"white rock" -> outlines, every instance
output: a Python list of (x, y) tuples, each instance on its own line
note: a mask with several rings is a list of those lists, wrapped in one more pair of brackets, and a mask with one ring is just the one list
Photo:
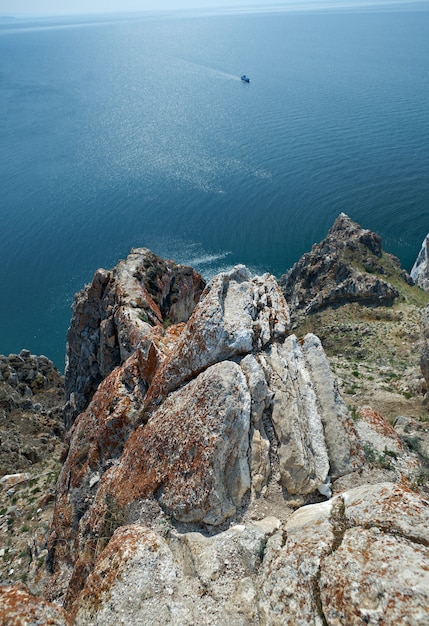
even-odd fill
[(423, 241), (421, 249), (410, 273), (412, 278), (416, 284), (426, 291), (429, 291), (429, 233)]
[(329, 462), (321, 419), (317, 409), (315, 392), (308, 373), (302, 351), (295, 336), (291, 335), (283, 344), (274, 344), (266, 351), (266, 359), (272, 372), (269, 382), (270, 389), (274, 392), (272, 419), (277, 436), (280, 442), (279, 455), (280, 473), (283, 486), (292, 494), (304, 494), (313, 492), (326, 481), (329, 471)]

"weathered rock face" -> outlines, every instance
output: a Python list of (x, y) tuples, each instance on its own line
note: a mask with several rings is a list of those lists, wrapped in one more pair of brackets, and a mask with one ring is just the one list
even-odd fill
[(350, 302), (357, 302), (369, 305), (391, 305), (399, 293), (395, 287), (381, 277), (389, 273), (387, 269), (396, 264), (396, 273), (409, 281), (408, 275), (400, 270), (399, 261), (390, 255), (382, 255), (381, 240), (377, 234), (363, 229), (344, 214), (340, 214), (324, 240), (313, 246), (311, 252), (305, 254), (280, 280), (281, 287), (291, 310), (292, 317), (301, 314), (311, 313), (329, 306), (336, 306)]
[(425, 238), (418, 256), (410, 273), (411, 276), (415, 283), (419, 286), (425, 291), (429, 291), (429, 233)]
[(207, 287), (200, 303), (181, 336), (177, 346), (164, 367), (158, 371), (148, 392), (145, 402), (146, 407), (194, 376), (216, 362), (244, 355), (261, 349), (272, 341), (284, 339), (289, 323), (289, 311), (275, 279), (271, 276), (253, 277), (245, 266), (237, 266), (234, 270), (217, 275)]
[[(300, 339), (289, 333), (289, 310), (280, 288), (272, 275), (254, 276), (242, 265), (217, 276), (202, 290), (193, 273), (180, 274), (181, 293), (171, 286), (171, 265), (140, 249), (110, 272), (98, 271), (92, 285), (78, 296), (69, 335), (68, 388), (71, 416), (81, 402), (82, 412), (70, 421), (48, 542), (47, 570), (30, 589), (37, 591), (45, 581), (44, 600), (36, 598), (17, 585), (1, 588), (7, 615), (23, 623), (142, 624), (319, 625), (425, 623), (429, 614), (429, 582), (426, 568), (429, 520), (427, 502), (404, 485), (420, 486), (426, 471), (426, 426), (402, 416), (393, 428), (371, 407), (353, 408), (354, 422), (342, 398), (319, 339), (312, 333)], [(390, 273), (394, 260), (382, 254), (379, 238), (340, 216), (333, 248), (347, 288), (349, 277), (359, 285), (351, 260), (380, 273), (385, 265)], [(48, 602), (53, 600), (63, 605), (63, 612)]]
[(263, 584), (260, 603), (261, 623), (274, 625), (287, 624), (293, 625), (352, 624), (424, 624), (429, 614), (429, 577), (427, 565), (429, 510), (426, 503), (416, 494), (403, 487), (387, 483), (376, 485), (359, 487), (337, 496), (328, 502), (301, 508), (288, 521), (283, 531), (278, 531), (269, 539), (261, 573)]
[(48, 357), (31, 355), (28, 350), (22, 350), (19, 355), (0, 356), (0, 475), (29, 469), (53, 449), (63, 435), (64, 379)]
[(257, 601), (259, 589), (257, 575), (268, 538), (281, 524), (274, 517), (262, 521), (244, 525), (237, 525), (211, 538), (198, 532), (180, 533), (173, 531), (168, 539), (142, 525), (136, 524), (118, 529), (97, 563), (80, 598), (75, 624), (101, 623), (106, 624), (117, 623), (118, 618), (136, 625), (193, 624), (230, 624), (234, 626), (259, 623)]
[(170, 516), (177, 522), (212, 528), (248, 515), (266, 497), (330, 493), (330, 481), (363, 466), (362, 449), (353, 422), (340, 395), (319, 340), (309, 334), (302, 343), (287, 334), (290, 312), (273, 276), (254, 277), (241, 265), (214, 278), (204, 291), (187, 324), (169, 327), (169, 340), (154, 327), (123, 364), (112, 371), (100, 385), (86, 411), (77, 418), (68, 436), (69, 448), (58, 484), (56, 506), (50, 541), (50, 563), (53, 574), (48, 595), (52, 598), (65, 596), (66, 605), (74, 612), (79, 594), (98, 557), (117, 527), (136, 522), (152, 528)]
[(95, 273), (92, 283), (75, 296), (72, 321), (68, 332), (65, 377), (66, 397), (68, 401), (66, 409), (66, 426), (70, 427), (76, 416), (85, 409), (101, 381), (118, 365), (124, 362), (135, 350), (144, 337), (155, 327), (187, 321), (206, 284), (201, 276), (191, 268), (161, 259), (148, 250), (142, 248), (132, 250), (131, 254), (111, 271), (100, 269)]

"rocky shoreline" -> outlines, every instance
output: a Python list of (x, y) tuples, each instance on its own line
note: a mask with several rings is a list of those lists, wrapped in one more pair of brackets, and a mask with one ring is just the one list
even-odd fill
[(427, 565), (429, 538), (429, 408), (429, 294), (425, 290), (428, 268), (424, 245), (410, 277), (395, 258), (383, 251), (380, 238), (340, 214), (326, 238), (277, 281), (272, 275), (254, 276), (242, 265), (216, 276), (208, 285), (195, 270), (160, 259), (146, 249), (136, 249), (112, 271), (97, 270), (92, 283), (76, 295), (68, 337), (65, 381), (45, 357), (34, 357), (27, 352), (0, 358), (0, 388), (2, 473), (0, 499), (1, 564), (0, 621), (6, 624), (281, 624), (423, 624), (429, 621), (429, 581)]

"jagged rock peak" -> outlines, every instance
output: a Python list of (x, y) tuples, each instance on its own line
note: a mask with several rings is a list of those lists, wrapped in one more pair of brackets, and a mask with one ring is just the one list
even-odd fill
[(411, 277), (417, 285), (426, 291), (429, 291), (429, 233), (423, 241), (421, 249), (410, 273)]
[(383, 253), (380, 238), (377, 234), (362, 228), (342, 212), (334, 223), (325, 239), (318, 244), (313, 245), (311, 252), (305, 254), (280, 280), (281, 287), (290, 307), (292, 317), (317, 311), (329, 306), (336, 306), (350, 302), (358, 302), (369, 305), (391, 305), (399, 294), (398, 290), (383, 278), (395, 273), (406, 279), (398, 261), (395, 257)]
[(112, 270), (97, 269), (91, 284), (76, 294), (72, 310), (72, 318), (67, 337), (65, 383), (67, 404), (65, 418), (66, 426), (70, 427), (76, 416), (85, 409), (101, 381), (118, 365), (122, 363), (132, 354), (143, 339), (156, 328), (162, 334), (163, 327), (178, 322), (186, 322), (193, 310), (205, 286), (205, 282), (199, 273), (191, 268), (161, 259), (146, 248), (136, 248)]
[(377, 234), (367, 229), (363, 229), (358, 223), (352, 221), (350, 217), (344, 213), (340, 213), (328, 233), (327, 238), (323, 241), (333, 244), (336, 248), (341, 241), (349, 245), (354, 239), (362, 243), (370, 249), (376, 256), (380, 257), (382, 253), (382, 244), (381, 237)]

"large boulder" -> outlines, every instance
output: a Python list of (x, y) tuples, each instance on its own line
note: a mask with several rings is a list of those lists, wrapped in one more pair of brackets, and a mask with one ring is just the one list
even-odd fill
[(137, 523), (117, 530), (109, 544), (100, 557), (80, 597), (75, 621), (75, 625), (98, 623), (108, 625), (117, 624), (119, 620), (141, 626), (152, 625), (191, 625), (195, 624), (244, 626), (259, 623), (257, 601), (259, 590), (257, 575), (268, 538), (281, 525), (277, 519), (269, 518), (259, 522), (236, 525), (224, 532), (212, 537), (196, 532), (180, 533), (173, 531), (167, 538)]
[(147, 425), (138, 427), (127, 442), (119, 465), (112, 468), (105, 477), (96, 499), (102, 503), (107, 493), (113, 496), (120, 507), (124, 507), (131, 502), (157, 495), (158, 501), (167, 514), (182, 522), (200, 522), (217, 525), (234, 514), (250, 487), (250, 475), (248, 462), (250, 412), (250, 395), (243, 372), (237, 364), (230, 361), (223, 361), (210, 367), (180, 389), (170, 394), (152, 416)]
[(223, 360), (241, 356), (261, 349), (273, 341), (280, 340), (286, 336), (289, 325), (289, 310), (275, 278), (269, 274), (253, 277), (248, 269), (243, 266), (238, 266), (232, 270), (215, 276), (206, 288), (199, 305), (196, 309), (179, 340), (177, 347), (162, 369), (157, 373), (145, 400), (145, 404), (148, 408), (152, 402), (157, 402), (160, 397), (173, 390), (212, 364)]

